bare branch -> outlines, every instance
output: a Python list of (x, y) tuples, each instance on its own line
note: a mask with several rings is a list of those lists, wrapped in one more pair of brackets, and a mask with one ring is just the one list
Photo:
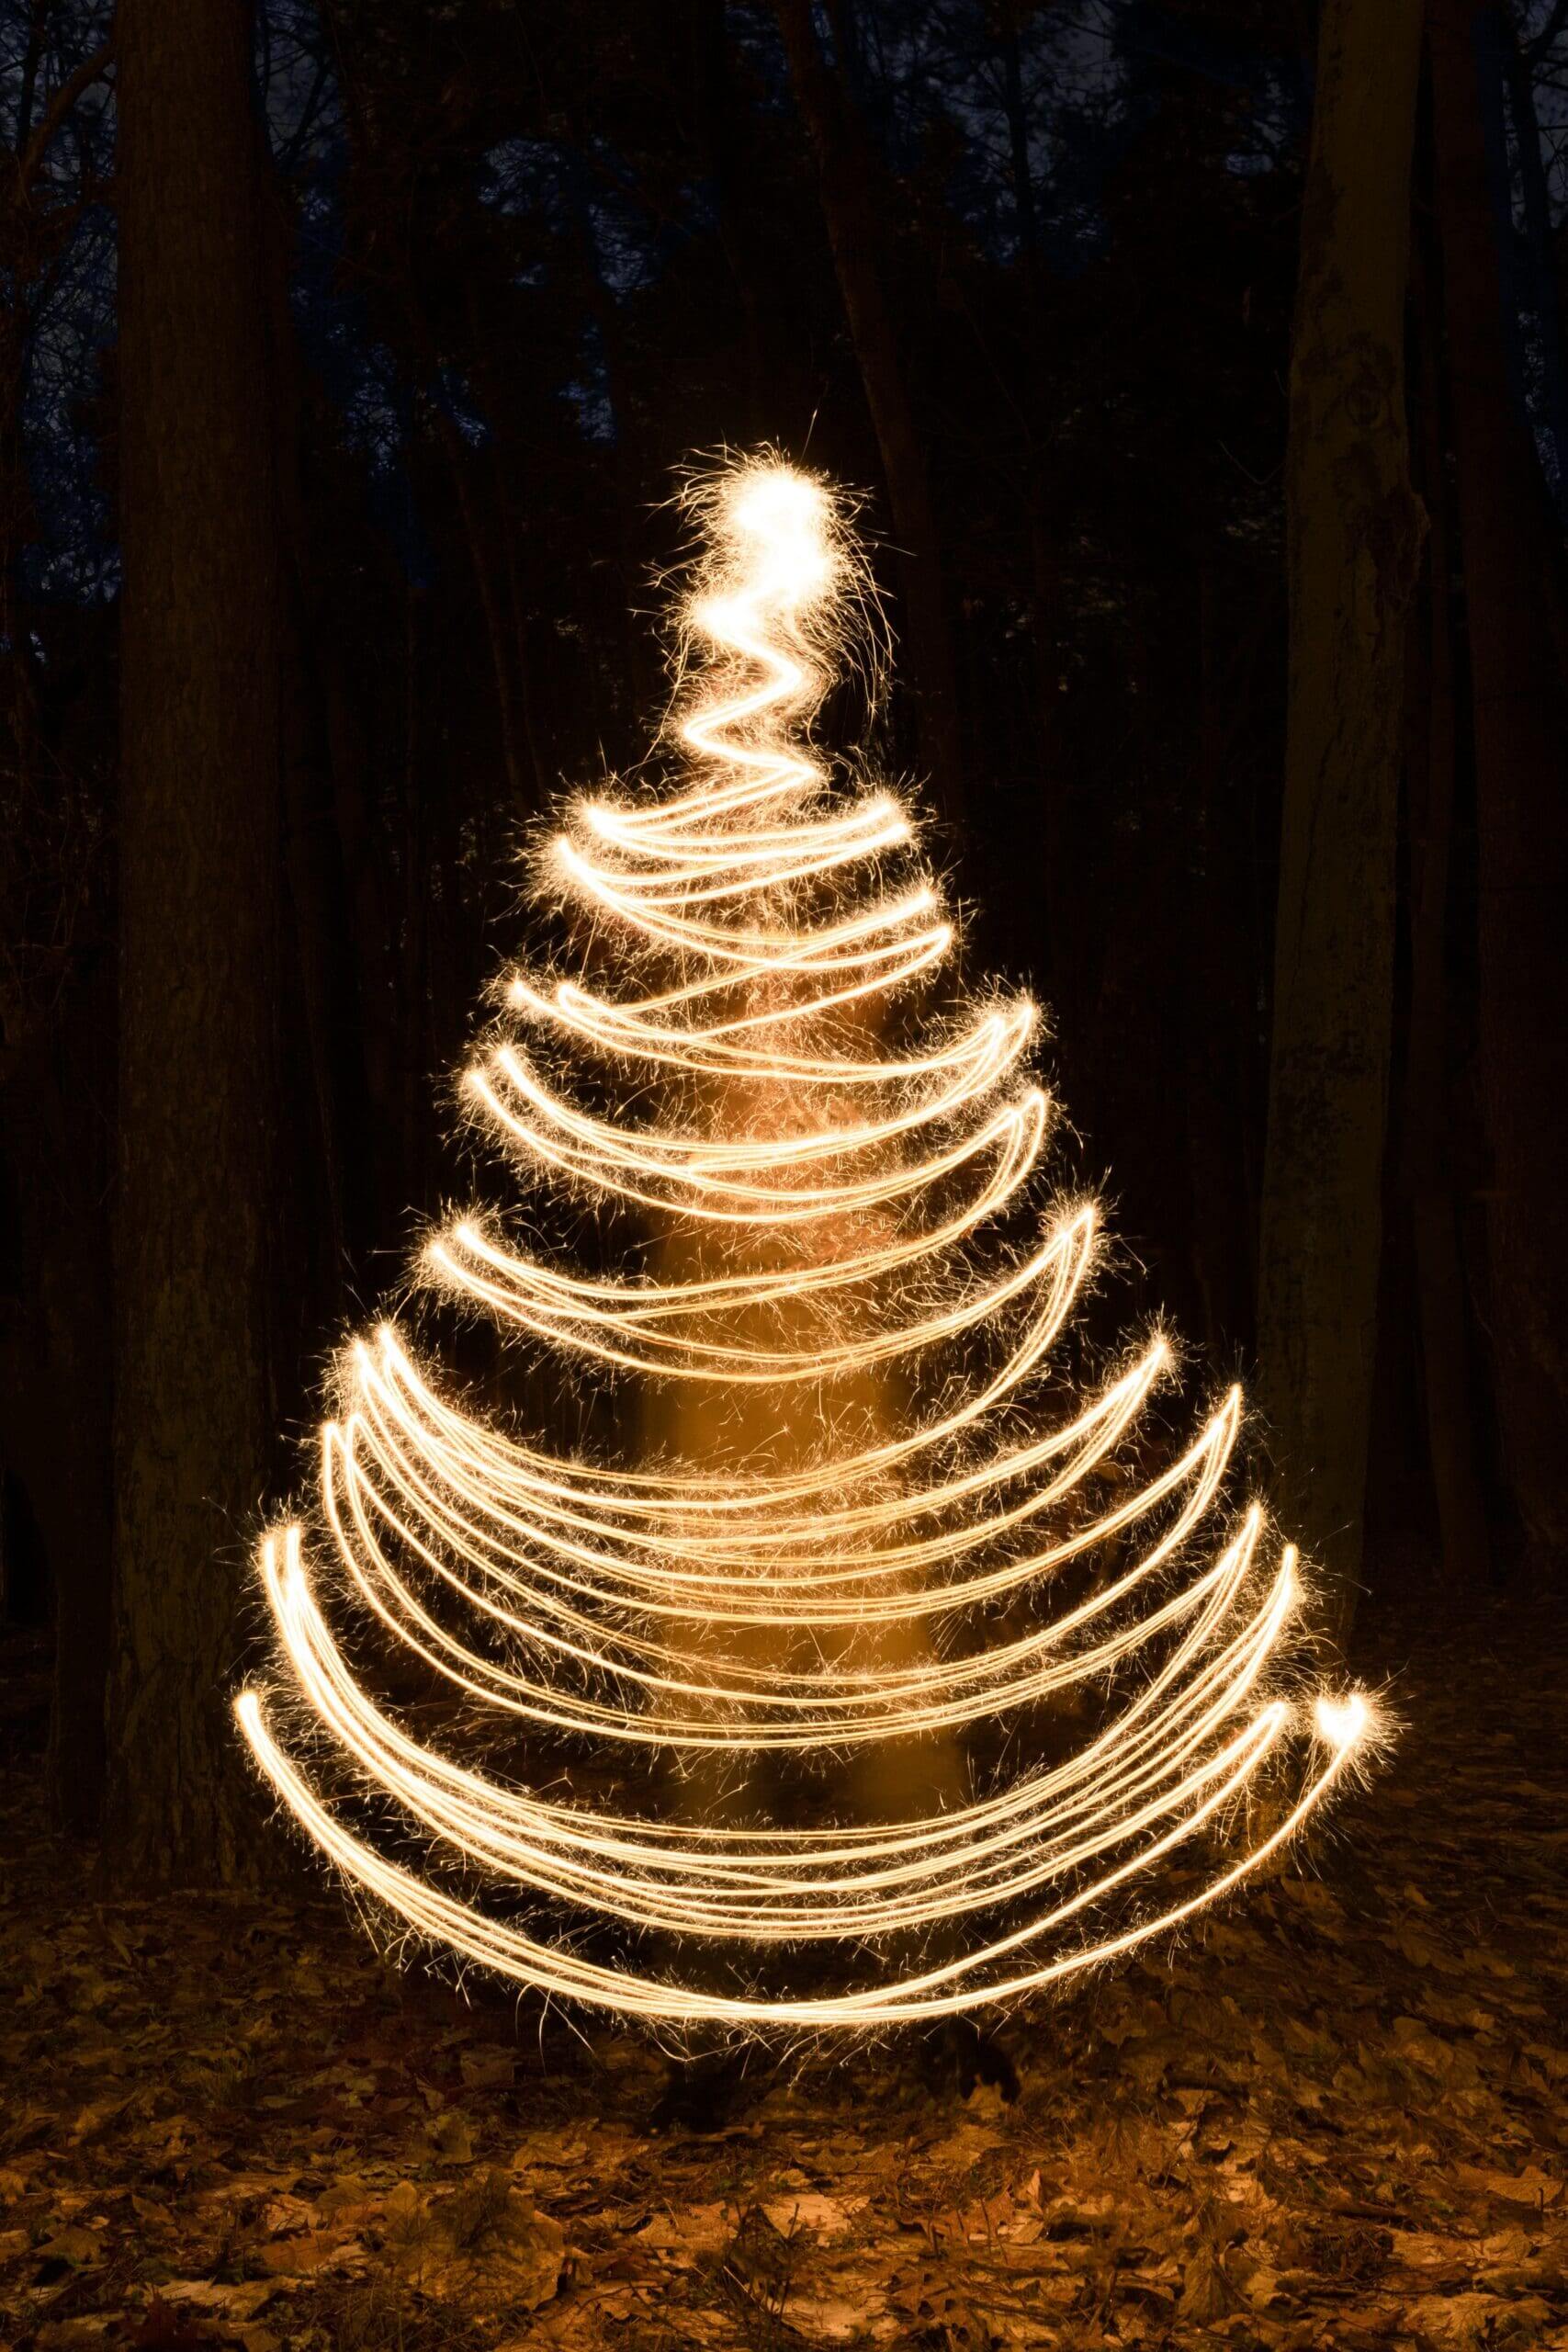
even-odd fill
[(99, 49), (82, 62), (55, 91), (17, 164), (18, 202), (26, 203), (52, 140), (85, 92), (100, 78), (114, 59), (115, 46), (112, 35)]
[(1520, 54), (1527, 66), (1533, 66), (1551, 47), (1568, 21), (1568, 0), (1556, 0), (1545, 25), (1532, 40), (1520, 42)]

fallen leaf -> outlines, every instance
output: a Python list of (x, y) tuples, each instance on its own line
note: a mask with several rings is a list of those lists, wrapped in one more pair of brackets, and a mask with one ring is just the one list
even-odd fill
[(165, 2302), (209, 2311), (246, 2322), (279, 2294), (277, 2280), (270, 2278), (263, 2280), (229, 2282), (203, 2280), (175, 2281), (165, 2284), (159, 2292)]
[(344, 2244), (333, 2233), (308, 2231), (267, 2241), (256, 2250), (256, 2258), (274, 2278), (310, 2276), (327, 2265)]
[(515, 2078), (515, 2054), (509, 2051), (486, 2050), (463, 2052), (459, 2061), (461, 2078), (466, 2088), (481, 2090), (511, 2089)]
[(821, 2345), (864, 2343), (868, 2331), (888, 2308), (881, 2296), (869, 2290), (857, 2292), (852, 2299), (838, 2295), (816, 2296), (808, 2292), (791, 2295), (787, 2305), (790, 2327), (807, 2342)]
[(316, 2221), (322, 2222), (351, 2212), (362, 2211), (374, 2201), (372, 2193), (362, 2179), (351, 2174), (345, 2174), (329, 2187), (316, 2201), (312, 2211)]
[(1236, 2299), (1213, 2256), (1205, 2251), (1195, 2256), (1186, 2267), (1179, 2308), (1183, 2318), (1203, 2325), (1212, 2324), (1235, 2308)]
[(589, 2133), (580, 2131), (556, 2130), (534, 2132), (518, 2143), (512, 2160), (513, 2172), (525, 2172), (534, 2169), (569, 2169), (581, 2163), (589, 2154)]
[(474, 2154), (473, 2132), (468, 2118), (460, 2109), (446, 2109), (434, 2117), (427, 2128), (426, 2140), (433, 2154), (444, 2164), (468, 2165), (472, 2162)]
[(401, 2235), (389, 2238), (389, 2253), (409, 2282), (437, 2300), (461, 2300), (491, 2306), (536, 2310), (556, 2294), (565, 2262), (565, 2233), (557, 2222), (537, 2211), (532, 2199), (497, 2169), (479, 2177), (468, 2187), (417, 2210)]
[(1446, 2297), (1428, 2294), (1403, 2309), (1400, 2325), (1434, 2352), (1492, 2352), (1494, 2346), (1525, 2346), (1540, 2341), (1526, 2324), (1522, 2308), (1479, 2291), (1466, 2290)]
[(656, 2213), (634, 2234), (637, 2243), (658, 2251), (681, 2252), (695, 2256), (719, 2252), (729, 2243), (735, 2229), (734, 2211), (719, 2201)]
[(819, 2237), (837, 2238), (850, 2233), (856, 2213), (864, 2210), (867, 2200), (862, 2198), (845, 2202), (808, 2190), (764, 2202), (763, 2209), (773, 2226), (787, 2235), (795, 2231), (807, 2231)]
[(1454, 2168), (1461, 2184), (1506, 2201), (1539, 2211), (1558, 2201), (1563, 2194), (1563, 2182), (1532, 2165), (1526, 2165), (1517, 2176), (1497, 2167), (1461, 2163)]
[(104, 2243), (101, 2235), (85, 2228), (69, 2226), (55, 2231), (36, 2248), (39, 2257), (66, 2264), (73, 2267), (91, 2266), (102, 2256)]

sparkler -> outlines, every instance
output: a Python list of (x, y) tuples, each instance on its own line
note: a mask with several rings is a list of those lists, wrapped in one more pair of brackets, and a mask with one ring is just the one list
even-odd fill
[[(546, 854), (544, 882), (583, 918), (590, 943), (575, 974), (515, 976), (504, 1023), (465, 1075), (472, 1114), (535, 1188), (576, 1193), (662, 1238), (617, 1276), (549, 1261), (480, 1212), (452, 1222), (423, 1251), (423, 1283), (612, 1388), (646, 1390), (682, 1442), (637, 1461), (552, 1450), (446, 1395), (392, 1322), (344, 1351), (312, 1520), (269, 1534), (259, 1554), (278, 1664), (236, 1701), (241, 1730), (283, 1804), (345, 1877), (415, 1934), (523, 1984), (656, 2019), (819, 2027), (932, 2018), (1058, 1982), (1182, 1924), (1278, 1850), (1352, 1766), (1372, 1725), (1363, 1695), (1289, 1690), (1283, 1670), (1303, 1595), (1294, 1551), (1274, 1557), (1258, 1506), (1218, 1530), (1242, 1409), (1232, 1389), (1173, 1459), (1134, 1482), (1125, 1457), (1173, 1361), (1159, 1336), (1083, 1395), (1051, 1402), (1054, 1357), (1097, 1261), (1096, 1208), (1073, 1203), (1016, 1239), (1038, 1192), (1051, 1104), (1026, 1065), (1038, 1018), (1026, 1000), (919, 1014), (954, 938), (899, 798), (832, 777), (809, 734), (863, 572), (830, 492), (770, 459), (722, 472), (702, 492), (709, 550), (685, 609), (671, 731), (685, 773), (673, 787), (578, 799)], [(377, 1627), (456, 1699), (533, 1742), (592, 1740), (596, 1757), (855, 1753), (1015, 1719), (1074, 1695), (1111, 1693), (1077, 1754), (884, 1821), (794, 1826), (559, 1797), (450, 1753), (367, 1689), (332, 1629), (328, 1601)], [(762, 1983), (770, 1955), (817, 1944), (855, 1954), (863, 1982), (789, 1994)], [(355, 1797), (378, 1799), (424, 1857), (414, 1870), (366, 1831)], [(1291, 1770), (1292, 1792), (1247, 1838), (1258, 1776)], [(539, 1927), (496, 1916), (497, 1890), (526, 1902)], [(737, 1980), (715, 1989), (710, 1963), (683, 1954), (731, 1954)], [(617, 1949), (595, 1958), (581, 1923), (607, 1923)], [(622, 988), (603, 992), (606, 939)]]

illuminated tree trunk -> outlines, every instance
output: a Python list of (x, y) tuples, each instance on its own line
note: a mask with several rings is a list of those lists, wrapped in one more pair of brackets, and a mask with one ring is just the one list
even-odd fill
[(225, 1700), (236, 1661), (235, 1593), (269, 1454), (269, 1222), (276, 1190), (273, 1011), (278, 857), (278, 564), (246, 11), (230, 0), (122, 0), (119, 21), (122, 698), (120, 1152), (116, 1265), (116, 1657), (111, 1696), (107, 1852), (115, 1871), (133, 1878), (231, 1877), (240, 1869), (240, 1792)]
[[(853, 1425), (886, 1441), (905, 1425), (915, 1406), (887, 1365), (877, 1363), (796, 1394), (785, 1387), (665, 1385), (649, 1396), (642, 1430), (644, 1456), (700, 1465), (730, 1461), (739, 1475), (762, 1464), (773, 1476), (807, 1470), (823, 1430)], [(836, 1759), (827, 1776), (837, 1810), (854, 1822), (895, 1822), (903, 1812), (933, 1813), (959, 1804), (965, 1792), (960, 1743), (949, 1733), (891, 1736)], [(929, 1670), (933, 1656), (926, 1623), (911, 1619), (803, 1634), (769, 1624), (749, 1627), (737, 1654), (753, 1669), (772, 1676), (795, 1671), (809, 1655), (830, 1657), (841, 1669)], [(841, 1345), (874, 1310), (874, 1300), (849, 1295), (828, 1306), (810, 1295), (811, 1278), (865, 1243), (867, 1220), (812, 1234), (799, 1256), (803, 1295), (759, 1323), (758, 1341), (829, 1351)], [(674, 1787), (682, 1817), (710, 1824), (740, 1822), (777, 1791), (743, 1751), (720, 1749), (687, 1761)], [(778, 1238), (771, 1230), (750, 1248), (680, 1227), (660, 1238), (657, 1274), (661, 1284), (681, 1285), (735, 1272), (744, 1263), (764, 1272)], [(716, 1141), (748, 1126), (764, 1132), (787, 1125), (793, 1106), (784, 1089), (762, 1086), (741, 1095), (712, 1090), (706, 1110)], [(681, 1645), (697, 1679), (724, 1676), (711, 1620), (692, 1619), (681, 1628)], [(758, 1592), (766, 1596), (766, 1575), (757, 1574)], [(878, 1238), (895, 1238), (890, 1221)]]
[(1287, 481), (1290, 667), (1268, 1131), (1260, 1224), (1258, 1322), (1259, 1395), (1292, 1506), (1329, 1579), (1342, 1630), (1348, 1624), (1359, 1567), (1381, 1235), (1381, 1195), (1390, 1050), (1395, 831), (1406, 626), (1416, 578), (1423, 517), (1410, 486), (1404, 402), (1404, 311), (1421, 7), (1416, 0), (1331, 0), (1323, 12), (1291, 378)]
[(818, 47), (808, 0), (777, 0), (777, 12), (796, 99), (815, 155), (823, 215), (846, 316), (883, 464), (895, 533), (907, 553), (903, 587), (909, 643), (916, 673), (921, 753), (941, 805), (951, 819), (962, 813), (955, 664), (942, 594), (939, 544), (925, 451), (912, 406), (877, 259), (882, 240), (877, 196), (865, 134), (840, 82), (829, 70)]
[(1561, 565), (1538, 463), (1510, 390), (1498, 246), (1508, 228), (1490, 180), (1477, 34), (1484, 13), (1472, 0), (1431, 0), (1428, 34), (1435, 136), (1436, 201), (1440, 242), (1475, 760), (1480, 881), (1479, 930), (1482, 1089), (1492, 1160), (1487, 1203), (1492, 1357), (1506, 1472), (1529, 1541), (1542, 1560), (1558, 1554), (1568, 1536), (1568, 1478), (1562, 1439), (1562, 1398), (1568, 1382), (1568, 1259), (1562, 1238), (1562, 1204), (1568, 1187), (1568, 966), (1562, 954), (1562, 906), (1568, 888), (1568, 781), (1564, 763), (1564, 607)]

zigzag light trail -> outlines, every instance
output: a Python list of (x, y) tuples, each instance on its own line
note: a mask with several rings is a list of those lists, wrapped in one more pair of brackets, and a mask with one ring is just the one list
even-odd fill
[[(506, 1024), (465, 1075), (469, 1110), (535, 1193), (576, 1196), (666, 1238), (621, 1277), (545, 1261), (482, 1211), (454, 1220), (422, 1253), (424, 1288), (597, 1381), (700, 1400), (716, 1442), (625, 1459), (555, 1451), (446, 1394), (392, 1322), (342, 1352), (338, 1415), (321, 1430), (319, 1509), (260, 1547), (277, 1664), (235, 1702), (243, 1736), (284, 1806), (344, 1876), (417, 1937), (526, 1985), (676, 2025), (848, 2027), (940, 2016), (1056, 1984), (1183, 1924), (1280, 1849), (1352, 1767), (1372, 1727), (1366, 1698), (1292, 1690), (1287, 1671), (1303, 1588), (1292, 1549), (1274, 1558), (1257, 1507), (1217, 1529), (1241, 1419), (1233, 1389), (1168, 1463), (1134, 1484), (1124, 1453), (1173, 1360), (1157, 1336), (1077, 1395), (1052, 1363), (1098, 1259), (1093, 1203), (1038, 1209), (1051, 1104), (1026, 1066), (1038, 1019), (1026, 1000), (913, 1019), (954, 940), (897, 796), (833, 778), (809, 737), (864, 575), (830, 492), (771, 458), (716, 474), (699, 494), (709, 549), (686, 605), (671, 740), (687, 772), (676, 787), (579, 799), (546, 855), (540, 887), (578, 911), (587, 941), (580, 971), (513, 979)], [(1077, 1752), (984, 1792), (873, 1823), (666, 1818), (658, 1808), (557, 1797), (444, 1752), (364, 1689), (328, 1620), (341, 1610), (412, 1655), (457, 1704), (542, 1742), (590, 1740), (595, 1759), (834, 1754), (970, 1733), (1078, 1693), (1102, 1706)], [(422, 1846), (421, 1872), (365, 1831), (366, 1800)], [(853, 1981), (822, 1988), (792, 1951), (835, 1945)], [(1292, 1774), (1248, 1842), (1252, 1792)], [(606, 941), (626, 993), (599, 992)], [(583, 1921), (609, 1929), (614, 1956), (596, 1959)], [(747, 1396), (750, 1441), (723, 1437)]]

